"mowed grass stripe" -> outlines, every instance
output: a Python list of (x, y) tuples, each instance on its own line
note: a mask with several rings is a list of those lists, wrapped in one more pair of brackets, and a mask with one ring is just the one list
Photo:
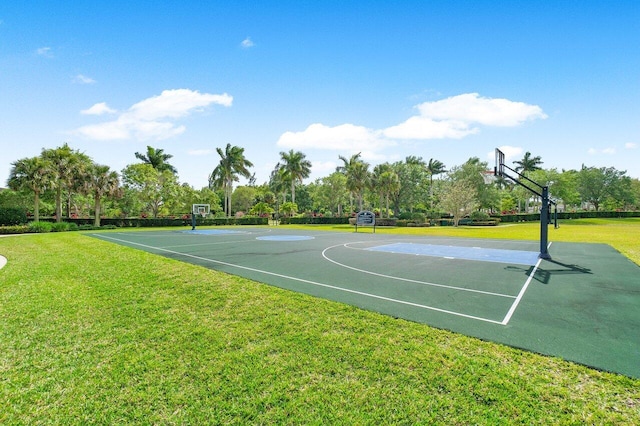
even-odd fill
[(45, 423), (71, 424), (120, 423), (292, 424), (309, 423), (387, 424), (428, 423), (454, 424), (523, 422), (528, 424), (571, 423), (637, 424), (640, 420), (640, 381), (483, 341), (284, 290), (90, 238), (75, 232), (0, 239), (0, 252), (10, 260), (0, 275), (0, 424)]

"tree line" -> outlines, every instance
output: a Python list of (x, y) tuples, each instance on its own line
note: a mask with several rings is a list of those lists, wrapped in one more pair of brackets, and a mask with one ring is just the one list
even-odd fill
[[(212, 213), (222, 216), (249, 214), (260, 215), (293, 215), (302, 213), (329, 216), (346, 216), (365, 209), (374, 211), (381, 217), (399, 217), (417, 214), (448, 214), (457, 219), (475, 212), (528, 212), (536, 209), (539, 202), (529, 191), (506, 178), (492, 176), (489, 164), (476, 157), (469, 158), (465, 163), (448, 168), (440, 160), (409, 156), (401, 161), (371, 165), (363, 160), (360, 153), (347, 157), (339, 156), (340, 164), (333, 173), (307, 184), (302, 183), (311, 175), (312, 165), (304, 153), (293, 150), (282, 152), (267, 182), (257, 185), (251, 171), (253, 163), (246, 158), (243, 148), (229, 144), (216, 150), (220, 160), (209, 176), (209, 185), (199, 190), (179, 181), (176, 168), (170, 164), (171, 155), (149, 146), (144, 153), (135, 152), (135, 158), (141, 162), (129, 164), (119, 173), (97, 162), (65, 143), (60, 147), (42, 150), (39, 156), (20, 159), (12, 163), (7, 190), (0, 192), (0, 206), (26, 208), (33, 216), (33, 220), (39, 221), (41, 210), (61, 221), (66, 217), (94, 217), (94, 224), (99, 226), (101, 217), (152, 217), (190, 214), (192, 204), (210, 204)], [(547, 187), (552, 197), (565, 210), (591, 209), (636, 210), (640, 202), (640, 181), (612, 167), (588, 167), (583, 165), (580, 170), (543, 169), (543, 160), (527, 151), (523, 158), (512, 163), (515, 171)], [(241, 177), (248, 180), (249, 184), (234, 187)]]

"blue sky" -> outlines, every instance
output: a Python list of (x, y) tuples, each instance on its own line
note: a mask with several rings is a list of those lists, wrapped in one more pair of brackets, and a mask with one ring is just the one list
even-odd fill
[(279, 151), (301, 150), (313, 164), (311, 180), (328, 175), (340, 164), (338, 157), (360, 152), (371, 165), (402, 160), (409, 155), (438, 159), (450, 168), (476, 156), (493, 164), (493, 149), (501, 146), (512, 162), (528, 151), (543, 158), (543, 168), (579, 169), (581, 165), (614, 167), (640, 179), (640, 2), (636, 1), (298, 1), (202, 2), (120, 1), (99, 2), (51, 1), (1, 2), (0, 11), (0, 185), (5, 185), (12, 162), (66, 143), (117, 171), (137, 161), (134, 152), (145, 152), (147, 145), (166, 150), (182, 181), (201, 189), (220, 159), (214, 149), (229, 143), (243, 147), (259, 183), (265, 182), (279, 158)]

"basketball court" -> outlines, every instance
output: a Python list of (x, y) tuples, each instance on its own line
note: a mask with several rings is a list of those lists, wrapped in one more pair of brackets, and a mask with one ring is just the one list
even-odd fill
[(541, 259), (538, 241), (491, 240), (420, 236), (413, 237), (365, 232), (328, 232), (286, 229), (279, 227), (188, 228), (172, 231), (112, 232), (90, 234), (93, 237), (310, 295), (516, 347), (581, 363), (599, 369), (640, 378), (640, 268), (609, 246), (601, 244), (548, 243), (548, 259)]

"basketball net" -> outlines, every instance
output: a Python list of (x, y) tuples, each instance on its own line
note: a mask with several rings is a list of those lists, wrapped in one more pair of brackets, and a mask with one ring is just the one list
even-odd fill
[(486, 170), (482, 172), (481, 173), (482, 177), (485, 184), (489, 185), (495, 182), (496, 181), (496, 177), (494, 171), (490, 170)]

